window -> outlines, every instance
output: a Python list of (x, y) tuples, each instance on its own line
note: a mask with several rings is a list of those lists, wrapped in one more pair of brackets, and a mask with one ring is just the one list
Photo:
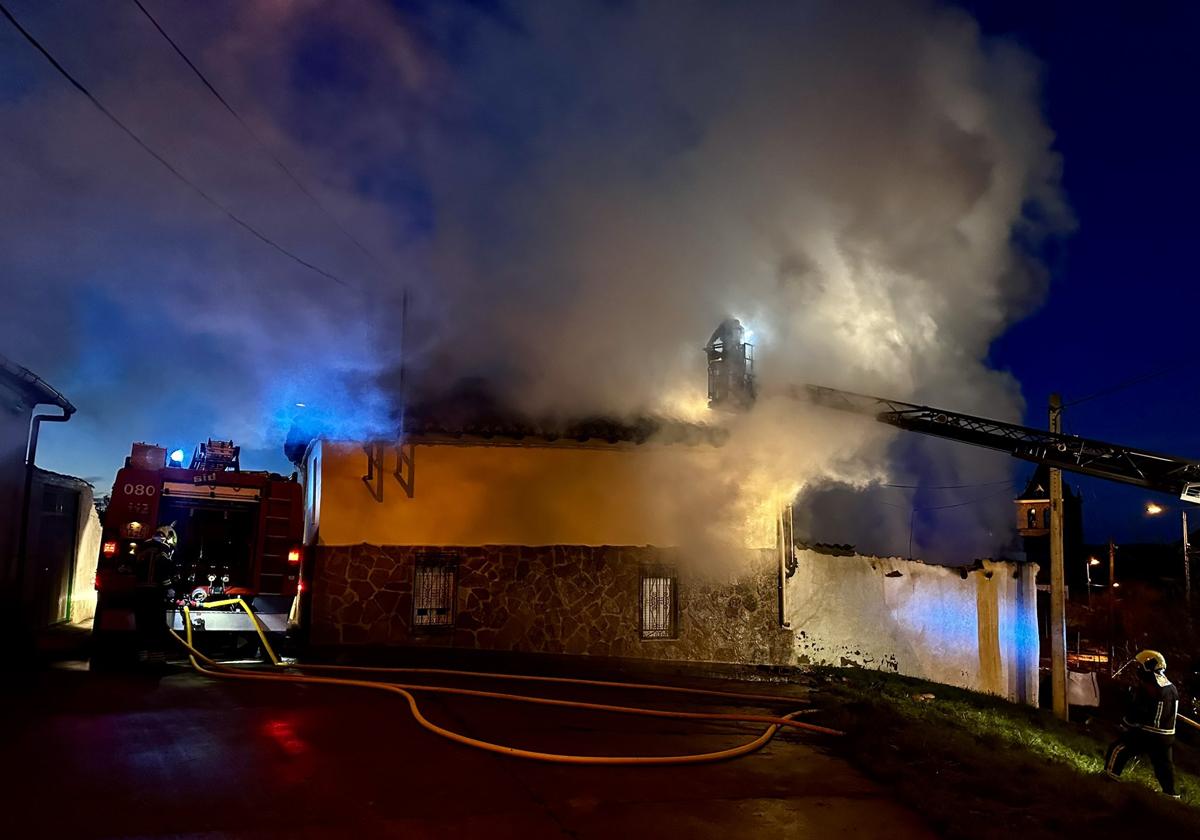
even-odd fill
[(46, 515), (54, 515), (58, 516), (65, 515), (68, 505), (68, 492), (44, 486), (42, 498), (42, 513)]
[(453, 627), (455, 616), (456, 584), (456, 565), (451, 561), (418, 561), (414, 568), (413, 605), (413, 619), (412, 623), (414, 628), (438, 628)]
[(659, 567), (648, 567), (642, 569), (640, 588), (640, 635), (643, 640), (666, 639), (673, 639), (677, 637), (677, 580), (673, 570)]

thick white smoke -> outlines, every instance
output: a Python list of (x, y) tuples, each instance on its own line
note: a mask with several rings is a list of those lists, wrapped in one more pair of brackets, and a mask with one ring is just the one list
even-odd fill
[[(14, 201), (2, 240), (11, 275), (38, 278), (18, 290), (11, 355), (81, 390), (123, 449), (135, 418), (183, 401), (213, 426), (278, 442), (280, 409), (304, 400), (359, 434), (386, 427), (389, 393), (369, 386), (398, 361), (400, 289), (411, 290), (408, 371), (426, 386), (479, 375), (522, 411), (567, 415), (663, 412), (688, 416), (704, 399), (703, 342), (720, 319), (735, 314), (754, 330), (762, 390), (811, 381), (1008, 419), (1021, 415), (1018, 384), (985, 364), (990, 342), (1040, 297), (1041, 274), (1025, 248), (1065, 225), (1051, 136), (1039, 113), (1037, 64), (1013, 44), (983, 39), (968, 14), (937, 3), (518, 3), (497, 14), (446, 3), (407, 17), (376, 4), (231, 4), (221, 12), (162, 8), (162, 18), (282, 157), (315, 182), (323, 199), (392, 271), (366, 260), (271, 168), (137, 18), (119, 18), (106, 39), (82, 39), (78, 24), (40, 20), (43, 33), (95, 79), (95, 87), (228, 202), (313, 260), (347, 277), (357, 291), (345, 292), (280, 259), (187, 195), (60, 85), (6, 33), (3, 61), (17, 63), (32, 92), (5, 101), (4, 165), (36, 210)], [(967, 484), (1006, 477), (1006, 460), (964, 447), (904, 440), (869, 422), (829, 416), (768, 396), (736, 425), (721, 479), (775, 490), (808, 489), (802, 532), (879, 551), (906, 552), (912, 494), (849, 494), (827, 489), (830, 482)], [(961, 560), (994, 550), (1009, 535), (1010, 497), (1002, 494), (923, 525), (912, 550)], [(124, 325), (135, 341), (154, 342), (156, 364), (174, 363), (183, 384), (166, 383), (120, 348), (100, 347), (125, 365), (112, 374), (87, 346), (42, 337), (77, 334), (99, 304), (157, 312)], [(50, 256), (43, 242), (64, 224), (89, 236)], [(90, 364), (109, 378), (92, 395), (79, 372)], [(47, 310), (45, 288), (72, 302), (64, 311)], [(221, 349), (218, 371), (200, 361), (211, 344)], [(103, 138), (99, 146), (79, 141), (79, 125)]]
[[(683, 22), (672, 4), (652, 3), (579, 21), (576, 7), (535, 5), (517, 33), (497, 26), (477, 40), (478, 77), (537, 90), (536, 78), (565, 79), (562, 90), (529, 104), (519, 118), (539, 124), (535, 150), (504, 171), (507, 150), (476, 149), (494, 176), (475, 192), (478, 172), (458, 166), (458, 143), (430, 157), (441, 191), (464, 216), (481, 211), (495, 227), (450, 229), (435, 243), (435, 274), (452, 285), (439, 327), (450, 326), (447, 368), (484, 372), (514, 384), (507, 394), (532, 411), (682, 410), (702, 404), (704, 384), (700, 345), (721, 316), (734, 313), (754, 329), (764, 394), (798, 382), (816, 382), (1007, 419), (1020, 418), (1018, 384), (984, 365), (990, 342), (1037, 298), (1040, 274), (1021, 248), (1064, 220), (1057, 189), (1058, 163), (1039, 112), (1036, 64), (1010, 44), (983, 41), (972, 19), (959, 11), (922, 3), (713, 6)], [(825, 505), (821, 518), (802, 517), (801, 530), (817, 538), (845, 539), (877, 551), (907, 552), (907, 531), (924, 523), (910, 550), (964, 561), (1000, 547), (1011, 532), (1011, 495), (993, 484), (1010, 472), (1004, 457), (936, 442), (897, 445), (870, 422), (827, 418), (769, 395), (736, 426), (721, 479), (776, 491), (832, 481), (947, 484), (988, 483), (982, 490), (915, 501), (930, 508), (989, 497), (932, 520), (911, 516), (911, 494), (876, 494), (870, 503)]]

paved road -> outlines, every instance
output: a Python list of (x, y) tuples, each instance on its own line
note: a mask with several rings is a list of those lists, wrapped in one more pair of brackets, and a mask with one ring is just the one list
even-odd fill
[[(10, 837), (166, 837), (317, 838), (340, 837), (469, 838), (732, 838), (929, 837), (920, 820), (839, 759), (823, 754), (816, 737), (785, 733), (759, 753), (732, 762), (686, 767), (565, 767), (504, 758), (447, 742), (417, 727), (400, 698), (347, 688), (215, 682), (179, 669), (160, 676), (88, 673), (82, 664), (65, 664), (23, 677), (0, 701), (5, 721), (2, 739), (6, 781), (0, 788), (0, 824)], [(421, 703), (430, 720), (478, 737), (547, 751), (591, 753), (682, 753), (723, 749), (753, 737), (755, 730), (734, 724), (680, 722), (581, 712), (465, 698), (427, 697)], [(685, 699), (664, 700), (624, 691), (572, 689), (553, 693), (603, 702), (730, 710)], [(740, 684), (707, 682), (736, 690)]]

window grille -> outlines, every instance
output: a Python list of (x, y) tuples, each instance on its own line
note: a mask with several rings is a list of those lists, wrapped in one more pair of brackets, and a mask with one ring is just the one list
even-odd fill
[(67, 493), (47, 487), (43, 488), (42, 503), (42, 513), (50, 515), (65, 515), (67, 508)]
[(454, 564), (418, 562), (414, 570), (413, 605), (413, 628), (429, 628), (450, 627), (454, 626), (456, 591), (456, 568)]
[(642, 571), (640, 597), (640, 611), (641, 621), (640, 634), (642, 639), (672, 639), (677, 637), (677, 579), (670, 570), (650, 569)]

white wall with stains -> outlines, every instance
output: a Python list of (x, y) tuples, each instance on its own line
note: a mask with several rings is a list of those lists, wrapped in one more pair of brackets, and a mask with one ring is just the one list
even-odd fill
[(797, 550), (797, 570), (784, 584), (784, 619), (795, 637), (798, 663), (864, 667), (884, 670), (999, 695), (1036, 706), (1039, 650), (1035, 593), (1036, 565), (984, 560), (977, 568), (935, 566), (909, 560), (855, 555), (838, 556), (811, 549)]

